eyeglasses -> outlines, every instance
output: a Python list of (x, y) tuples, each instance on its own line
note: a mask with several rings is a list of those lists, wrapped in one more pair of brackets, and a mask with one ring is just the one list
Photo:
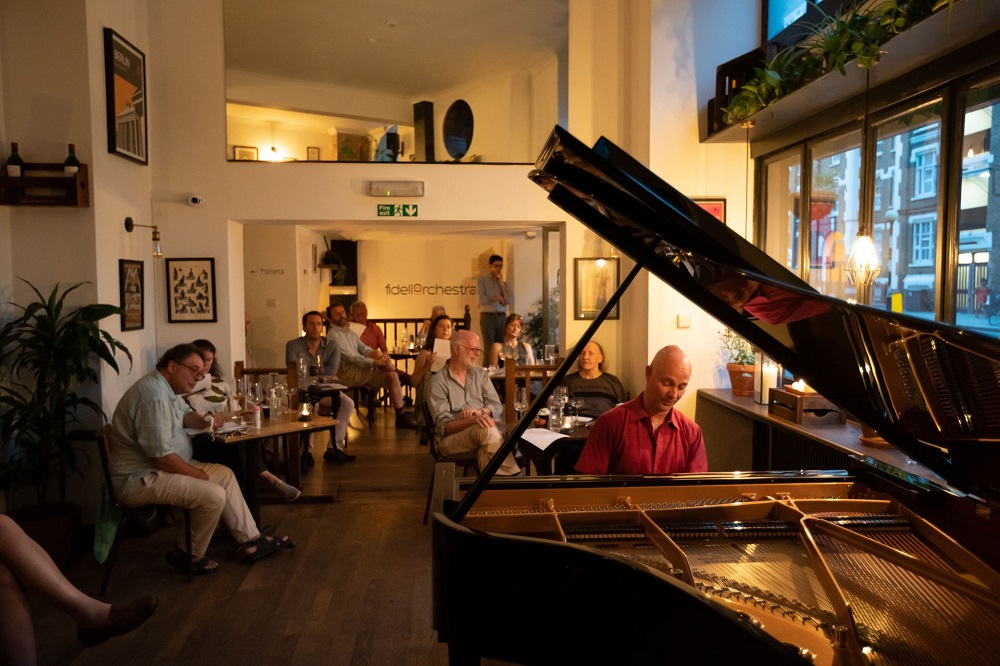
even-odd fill
[(480, 355), (484, 350), (480, 347), (470, 347), (466, 345), (459, 344), (458, 346), (462, 347), (470, 351), (474, 355)]
[(192, 366), (182, 363), (177, 363), (191, 371), (193, 375), (196, 380), (200, 380), (204, 378), (205, 374), (200, 368)]

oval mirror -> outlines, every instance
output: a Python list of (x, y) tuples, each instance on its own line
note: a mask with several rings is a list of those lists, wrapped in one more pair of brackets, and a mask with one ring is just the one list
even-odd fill
[(474, 125), (472, 110), (468, 103), (460, 99), (451, 104), (445, 115), (443, 123), (443, 141), (448, 154), (455, 160), (460, 160), (468, 151), (472, 141)]

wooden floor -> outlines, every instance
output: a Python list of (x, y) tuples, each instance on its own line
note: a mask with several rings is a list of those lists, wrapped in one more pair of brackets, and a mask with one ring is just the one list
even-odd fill
[[(422, 524), (422, 514), (433, 463), (426, 447), (418, 445), (414, 431), (395, 430), (390, 413), (381, 414), (371, 431), (350, 431), (349, 451), (358, 455), (357, 462), (341, 467), (319, 460), (303, 481), (305, 494), (339, 489), (337, 500), (330, 504), (295, 503), (263, 506), (261, 521), (296, 539), (299, 546), (249, 566), (230, 558), (232, 543), (228, 535), (216, 534), (208, 554), (222, 563), (220, 572), (188, 582), (163, 560), (176, 536), (173, 526), (146, 537), (123, 541), (107, 597), (112, 602), (151, 593), (159, 597), (159, 610), (140, 630), (86, 650), (75, 641), (75, 625), (69, 618), (34, 601), (40, 664), (379, 664), (447, 664), (447, 650), (431, 628), (430, 527)], [(74, 584), (96, 597), (102, 571), (88, 554), (76, 558), (67, 572)]]

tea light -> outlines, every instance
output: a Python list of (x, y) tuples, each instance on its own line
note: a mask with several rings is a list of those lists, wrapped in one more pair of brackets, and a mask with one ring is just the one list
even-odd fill
[(814, 392), (804, 381), (800, 379), (793, 382), (791, 385), (792, 388), (801, 393), (805, 393)]
[(311, 408), (311, 404), (307, 402), (303, 402), (300, 407), (299, 414), (299, 420), (304, 421), (311, 420), (311, 416), (312, 412)]

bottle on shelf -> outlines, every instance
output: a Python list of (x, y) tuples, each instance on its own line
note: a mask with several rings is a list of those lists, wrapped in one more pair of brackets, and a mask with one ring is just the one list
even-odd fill
[(69, 174), (73, 174), (77, 173), (81, 164), (75, 153), (75, 144), (71, 143), (68, 146), (68, 155), (64, 163), (64, 173)]
[(467, 303), (464, 308), (463, 321), (465, 330), (471, 330), (471, 316), (470, 307)]
[(18, 143), (12, 141), (11, 146), (11, 153), (5, 164), (6, 168), (7, 176), (12, 177), (19, 177), (23, 175), (24, 160), (20, 157), (18, 149)]

